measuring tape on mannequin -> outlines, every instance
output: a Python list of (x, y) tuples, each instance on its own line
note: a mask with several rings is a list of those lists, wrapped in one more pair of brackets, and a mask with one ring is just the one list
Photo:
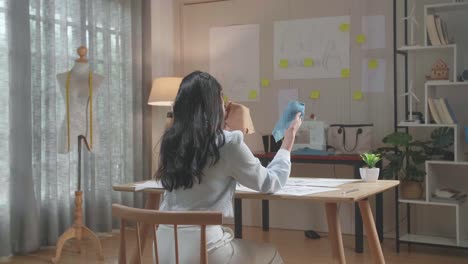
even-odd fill
[[(70, 98), (69, 94), (70, 88), (71, 70), (67, 75), (66, 84), (66, 100), (67, 122), (67, 141), (68, 151), (70, 151)], [(88, 96), (89, 104), (89, 118), (90, 144), (90, 148), (92, 148), (93, 144), (93, 133), (92, 102), (93, 102), (92, 97), (93, 91), (92, 82), (93, 84), (92, 72), (89, 72), (89, 98)]]

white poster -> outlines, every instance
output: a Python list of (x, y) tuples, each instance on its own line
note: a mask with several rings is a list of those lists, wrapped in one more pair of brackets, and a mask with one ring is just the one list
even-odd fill
[(343, 69), (349, 69), (349, 53), (350, 47), (349, 42), (350, 20), (350, 16), (341, 16), (337, 17), (328, 17), (281, 21), (275, 21), (274, 26), (274, 77), (276, 80), (281, 79), (301, 79), (324, 78), (340, 78)]
[(299, 96), (298, 93), (298, 89), (280, 89), (278, 93), (278, 118), (281, 118), (283, 112), (286, 108), (289, 102), (292, 101), (298, 101)]
[(385, 91), (386, 77), (386, 60), (382, 59), (374, 59), (363, 59), (362, 62), (362, 92), (379, 92), (383, 93)]
[(216, 27), (210, 29), (210, 73), (219, 81), (223, 88), (224, 93), (230, 101), (240, 102), (251, 101), (258, 101), (260, 83), (259, 76), (259, 25), (237, 25), (239, 26)]
[(361, 45), (361, 49), (378, 49), (386, 47), (386, 35), (385, 20), (385, 16), (381, 15), (377, 15), (375, 16), (363, 16), (361, 20), (361, 29), (362, 33), (365, 37), (365, 42)]

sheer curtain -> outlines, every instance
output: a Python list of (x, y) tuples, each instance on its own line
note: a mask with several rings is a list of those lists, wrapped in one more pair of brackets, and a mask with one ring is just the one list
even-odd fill
[(141, 205), (141, 197), (111, 191), (113, 184), (135, 181), (142, 178), (142, 153), (143, 149), (142, 114), (142, 97), (141, 66), (135, 64), (141, 63), (141, 32), (141, 25), (135, 17), (141, 16), (141, 0), (0, 0), (0, 213), (0, 256), (31, 251), (42, 245), (53, 245), (62, 232), (73, 223), (74, 192), (77, 186), (77, 154), (76, 143), (68, 155), (57, 152), (58, 131), (65, 114), (65, 103), (56, 81), (56, 74), (71, 70), (77, 56), (76, 49), (82, 44), (89, 48), (88, 56), (93, 72), (105, 76), (105, 81), (96, 95), (97, 103), (93, 107), (93, 114), (100, 127), (97, 137), (101, 146), (90, 154), (83, 154), (82, 187), (84, 194), (85, 224), (95, 231), (110, 231), (115, 223), (111, 216), (111, 204), (115, 202), (133, 205)]

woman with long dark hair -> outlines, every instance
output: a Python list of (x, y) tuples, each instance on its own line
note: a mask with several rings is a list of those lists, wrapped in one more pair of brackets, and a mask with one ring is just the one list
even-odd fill
[[(174, 119), (173, 125), (165, 131), (161, 143), (159, 167), (156, 174), (156, 179), (160, 180), (166, 190), (160, 207), (161, 211), (221, 211), (225, 217), (233, 217), (232, 201), (237, 183), (258, 191), (269, 193), (277, 192), (285, 185), (290, 173), (290, 153), (296, 133), (301, 124), (300, 112), (285, 133), (282, 146), (272, 161), (265, 169), (243, 141), (243, 134), (239, 131), (228, 132), (223, 130), (224, 124), (224, 103), (222, 97), (222, 89), (217, 80), (207, 73), (196, 71), (185, 77), (182, 81), (173, 107)], [(210, 263), (284, 263), (275, 248), (267, 244), (261, 244), (250, 241), (233, 239), (232, 229), (220, 226), (210, 226), (206, 228), (207, 236), (207, 245)], [(200, 228), (192, 226), (179, 226), (179, 263), (198, 263), (199, 247)], [(161, 263), (174, 263), (174, 242), (172, 226), (162, 226), (158, 227), (158, 241)]]

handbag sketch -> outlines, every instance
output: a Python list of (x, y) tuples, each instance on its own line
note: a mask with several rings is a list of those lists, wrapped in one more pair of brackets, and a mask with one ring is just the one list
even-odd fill
[(337, 154), (361, 154), (370, 151), (373, 138), (373, 124), (334, 124), (330, 126), (328, 131), (329, 141), (329, 145), (334, 149)]

